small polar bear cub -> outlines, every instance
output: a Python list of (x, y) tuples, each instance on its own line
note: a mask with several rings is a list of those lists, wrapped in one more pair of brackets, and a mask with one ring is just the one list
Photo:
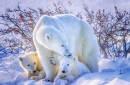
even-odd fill
[(30, 52), (25, 54), (23, 54), (25, 55), (19, 58), (20, 64), (20, 66), (24, 69), (27, 74), (27, 77), (33, 79), (41, 79), (45, 77), (44, 73), (45, 75), (44, 70), (40, 61), (38, 57), (38, 56), (37, 52)]
[[(57, 75), (54, 81), (55, 82), (59, 79), (63, 78), (67, 80), (68, 82), (71, 81), (73, 81), (69, 79), (69, 76), (73, 76), (74, 78), (72, 79), (76, 78), (81, 75), (85, 73), (89, 73), (90, 71), (84, 64), (79, 61), (78, 61), (77, 57), (60, 57), (62, 56), (57, 57), (59, 56), (55, 57), (57, 56), (53, 56), (53, 58), (51, 58), (51, 60), (54, 64), (55, 65), (59, 65), (59, 70)], [(58, 59), (56, 58), (58, 57), (59, 58)], [(58, 60), (60, 61), (58, 62), (57, 60)]]

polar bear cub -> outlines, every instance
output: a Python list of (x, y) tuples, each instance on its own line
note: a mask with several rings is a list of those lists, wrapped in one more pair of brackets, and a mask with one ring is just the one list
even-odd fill
[(23, 56), (19, 58), (20, 64), (20, 66), (24, 69), (27, 74), (27, 77), (33, 79), (41, 79), (45, 77), (45, 75), (44, 70), (38, 57), (38, 56), (37, 52), (30, 52), (28, 53), (27, 53)]
[(58, 58), (57, 57), (52, 58), (55, 59), (55, 60), (54, 60), (56, 64), (54, 65), (58, 65), (58, 63), (59, 63), (59, 70), (57, 75), (54, 81), (55, 83), (58, 79), (62, 78), (66, 79), (68, 82), (71, 81), (73, 81), (68, 79), (70, 77), (68, 76), (73, 76), (74, 78), (74, 79), (81, 75), (85, 73), (89, 73), (90, 71), (84, 64), (79, 61), (78, 61), (77, 57), (69, 57), (71, 58), (64, 57), (60, 57), (62, 56), (59, 57), (58, 56), (59, 62), (57, 61), (58, 60), (54, 58)]

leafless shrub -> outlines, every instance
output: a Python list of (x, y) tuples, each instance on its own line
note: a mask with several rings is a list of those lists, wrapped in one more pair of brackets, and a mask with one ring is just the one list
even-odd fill
[(127, 55), (129, 52), (128, 46), (125, 45), (130, 42), (127, 40), (130, 39), (129, 37), (130, 35), (130, 13), (126, 12), (127, 11), (121, 12), (119, 11), (116, 6), (114, 7), (115, 11), (115, 13), (114, 14), (109, 12), (109, 13), (104, 10), (105, 9), (101, 10), (99, 8), (98, 12), (94, 13), (93, 11), (88, 11), (87, 7), (84, 4), (84, 8), (86, 12), (84, 15), (86, 16), (86, 21), (92, 26), (94, 30), (96, 35), (97, 35), (100, 48), (101, 54), (102, 54), (106, 57), (111, 58), (113, 58), (121, 56), (127, 57)]
[[(36, 23), (40, 17), (40, 16), (45, 15), (45, 14), (50, 16), (58, 14), (66, 14), (70, 13), (73, 14), (72, 12), (65, 7), (64, 6), (61, 2), (59, 2), (53, 4), (54, 8), (54, 10), (48, 8), (45, 10), (39, 8), (36, 10), (29, 8), (25, 10), (26, 9), (22, 9), (18, 6), (14, 9), (13, 10), (9, 9), (6, 10), (8, 11), (4, 14), (0, 16), (3, 22), (0, 23), (0, 24), (4, 25), (5, 28), (1, 28), (0, 31), (0, 37), (2, 40), (0, 43), (0, 48), (1, 54), (15, 53), (19, 53), (27, 51), (34, 51), (35, 49), (32, 39), (32, 32)], [(82, 20), (84, 16), (87, 23), (88, 22), (93, 28), (98, 39), (101, 54), (108, 58), (113, 58), (121, 56), (127, 57), (127, 54), (130, 53), (130, 48), (127, 44), (130, 42), (128, 41), (130, 34), (130, 13), (126, 12), (127, 11), (121, 12), (119, 11), (116, 6), (114, 7), (115, 11), (115, 13), (105, 12), (105, 10), (98, 10), (98, 12), (89, 11), (86, 7), (84, 4), (84, 7), (85, 13), (79, 12), (75, 15)], [(72, 4), (69, 0), (68, 4), (69, 8)]]
[[(7, 9), (6, 13), (0, 16), (0, 18), (2, 21), (0, 24), (4, 25), (3, 28), (0, 29), (0, 37), (2, 41), (0, 43), (0, 53), (1, 51), (0, 55), (1, 55), (0, 57), (7, 56), (10, 52), (11, 54), (14, 53), (12, 54), (24, 53), (26, 50), (26, 52), (30, 51), (34, 51), (35, 49), (34, 44), (33, 46), (32, 36), (32, 32), (36, 23), (40, 17), (40, 16), (44, 15), (48, 15), (50, 16), (58, 14), (63, 14), (72, 13), (68, 11), (61, 2), (58, 2), (53, 4), (54, 8), (54, 10), (52, 10), (48, 8), (45, 10), (44, 10), (40, 8), (37, 9), (39, 10), (35, 10), (31, 8), (26, 9), (28, 10), (22, 9), (21, 10), (20, 6), (16, 6), (18, 7), (12, 10), (11, 9)], [(68, 5), (69, 6), (73, 5), (72, 4), (69, 0)]]

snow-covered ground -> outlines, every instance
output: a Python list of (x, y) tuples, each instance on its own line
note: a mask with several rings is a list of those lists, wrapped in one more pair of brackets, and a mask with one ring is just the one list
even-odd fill
[[(72, 85), (130, 85), (130, 60), (127, 60), (123, 58), (119, 58), (115, 60), (117, 61), (112, 61), (108, 59), (101, 59), (99, 63), (99, 68), (100, 72), (92, 73), (88, 73), (83, 75), (79, 77), (71, 83), (69, 84)], [(42, 80), (39, 80), (39, 81), (27, 79), (27, 77), (24, 71), (20, 66), (19, 63), (18, 56), (11, 56), (6, 58), (6, 57), (1, 59), (0, 62), (0, 85), (52, 85), (52, 83), (50, 82), (46, 82)], [(60, 80), (60, 83), (57, 85), (65, 85), (66, 81), (64, 80)], [(120, 72), (121, 70), (121, 74)]]

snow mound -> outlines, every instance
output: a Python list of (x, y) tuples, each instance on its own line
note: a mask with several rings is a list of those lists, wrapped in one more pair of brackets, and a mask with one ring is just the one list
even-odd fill
[[(112, 61), (108, 59), (101, 59), (99, 62), (99, 68), (100, 72), (92, 73), (87, 73), (83, 75), (72, 81), (69, 85), (121, 85), (119, 84), (126, 85), (130, 85), (130, 60), (128, 60), (124, 58), (118, 58), (114, 61)], [(18, 57), (11, 56), (7, 58), (2, 58), (2, 59), (0, 63), (0, 85), (54, 85), (54, 83), (48, 82), (42, 81), (44, 80), (38, 80), (40, 81), (28, 79), (26, 74), (22, 68), (20, 67)], [(59, 79), (58, 82), (55, 83), (55, 85), (66, 85), (67, 83), (67, 81), (63, 79)], [(124, 72), (120, 72), (121, 69)], [(72, 78), (70, 75), (70, 79)]]
[(118, 70), (122, 70), (130, 67), (130, 60), (127, 59), (123, 57), (124, 58), (116, 58), (115, 61), (108, 59), (101, 59), (98, 64), (99, 66), (99, 72), (104, 71)]
[(130, 85), (130, 82), (124, 80), (118, 79), (120, 78), (116, 78), (114, 79), (109, 83), (105, 85), (121, 85), (119, 84), (124, 85)]

